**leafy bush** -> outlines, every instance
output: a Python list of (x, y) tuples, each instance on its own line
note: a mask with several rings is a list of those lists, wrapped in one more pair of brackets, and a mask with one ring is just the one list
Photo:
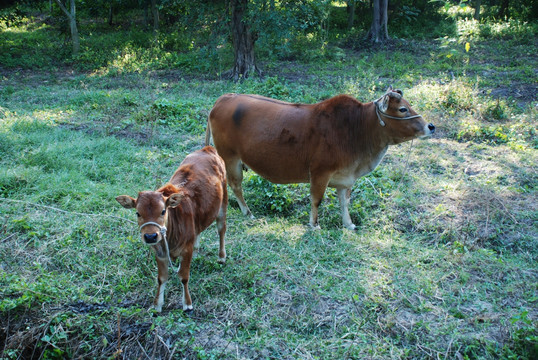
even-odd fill
[(482, 116), (487, 120), (493, 121), (507, 119), (509, 114), (507, 106), (504, 100), (497, 99), (496, 101), (490, 101), (486, 103), (482, 112)]
[(492, 144), (503, 144), (508, 142), (510, 138), (510, 134), (506, 128), (502, 126), (489, 126), (485, 127), (477, 125), (467, 125), (458, 133), (457, 138), (459, 140), (471, 140), (480, 142), (484, 142)]
[(244, 181), (244, 186), (245, 190), (258, 196), (249, 198), (249, 204), (256, 212), (268, 214), (275, 213), (288, 214), (296, 201), (297, 194), (291, 189), (296, 189), (299, 185), (287, 185), (273, 184), (252, 172)]

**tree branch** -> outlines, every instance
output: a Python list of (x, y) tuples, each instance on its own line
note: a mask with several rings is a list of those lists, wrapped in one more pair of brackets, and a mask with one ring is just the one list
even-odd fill
[(71, 18), (71, 14), (70, 13), (60, 0), (55, 0), (55, 1), (60, 7), (63, 12), (70, 18)]

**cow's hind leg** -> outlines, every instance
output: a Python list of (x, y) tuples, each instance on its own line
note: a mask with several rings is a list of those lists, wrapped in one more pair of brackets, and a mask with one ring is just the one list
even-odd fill
[(349, 214), (349, 210), (348, 208), (350, 200), (351, 192), (351, 188), (338, 188), (337, 190), (341, 211), (342, 219), (344, 227), (345, 227), (351, 230), (355, 230), (356, 226), (353, 224)]
[(242, 173), (242, 164), (239, 158), (228, 160), (227, 159), (226, 164), (227, 178), (228, 182), (234, 193), (236, 197), (241, 210), (244, 215), (253, 218), (252, 214), (245, 201), (243, 196), (242, 185), (243, 174)]

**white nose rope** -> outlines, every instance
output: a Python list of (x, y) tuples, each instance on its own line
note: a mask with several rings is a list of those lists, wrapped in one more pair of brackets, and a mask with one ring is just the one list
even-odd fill
[[(142, 228), (148, 225), (152, 225), (157, 226), (160, 230), (161, 235), (161, 239), (164, 239), (164, 241), (168, 258), (170, 266), (170, 267), (175, 273), (179, 272), (181, 265), (179, 265), (176, 270), (171, 259), (170, 254), (168, 243), (167, 239), (166, 238), (167, 228), (155, 222), (147, 222), (143, 224), (142, 224), (139, 229), (142, 230)], [(153, 244), (150, 244), (146, 243), (146, 245), (151, 246), (158, 244), (160, 240)]]

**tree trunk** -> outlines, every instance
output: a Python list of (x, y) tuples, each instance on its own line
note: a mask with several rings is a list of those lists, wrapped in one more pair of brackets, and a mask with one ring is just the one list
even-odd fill
[(80, 45), (78, 31), (76, 21), (76, 17), (75, 0), (70, 0), (70, 10), (68, 10), (60, 0), (55, 0), (58, 5), (60, 6), (61, 10), (65, 13), (68, 18), (71, 32), (71, 36), (73, 48), (73, 55), (78, 55), (80, 49)]
[(474, 15), (474, 19), (479, 21), (480, 19), (480, 12), (481, 0), (474, 0), (474, 4), (475, 10)]
[(108, 22), (109, 26), (112, 26), (113, 24), (113, 7), (111, 3), (109, 9), (109, 13)]
[(157, 6), (157, 0), (151, 0), (151, 9), (153, 17), (153, 27), (154, 31), (158, 31), (159, 29), (159, 14)]
[(143, 22), (144, 28), (148, 28), (149, 20), (149, 12), (148, 7), (149, 9), (150, 4), (149, 0), (144, 0), (142, 3), (144, 9), (144, 15)]
[(350, 29), (353, 27), (354, 23), (355, 12), (356, 4), (355, 0), (348, 0), (347, 2), (348, 22), (348, 29)]
[(234, 66), (230, 73), (230, 77), (237, 81), (241, 77), (245, 78), (254, 73), (262, 74), (256, 65), (255, 60), (254, 44), (257, 38), (257, 34), (252, 33), (249, 26), (245, 23), (244, 19), (247, 9), (248, 0), (231, 0), (231, 25), (232, 39), (235, 57)]
[(380, 43), (384, 42), (389, 39), (387, 26), (388, 20), (388, 0), (373, 0), (373, 17), (372, 24), (366, 38), (375, 43)]

